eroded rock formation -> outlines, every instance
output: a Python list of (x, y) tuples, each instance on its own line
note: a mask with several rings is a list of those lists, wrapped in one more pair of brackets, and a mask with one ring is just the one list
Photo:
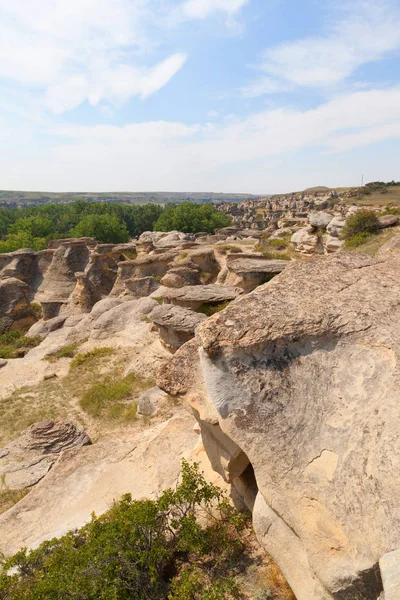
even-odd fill
[[(400, 488), (398, 484), (400, 429), (399, 391), (400, 387), (400, 254), (394, 250), (377, 259), (360, 255), (341, 254), (292, 264), (276, 279), (237, 300), (225, 310), (209, 319), (197, 328), (196, 340), (182, 347), (160, 373), (157, 383), (168, 392), (183, 394), (195, 410), (212, 464), (237, 490), (258, 491), (253, 510), (253, 521), (259, 539), (281, 568), (299, 600), (355, 599), (376, 600), (383, 588), (378, 563), (382, 556), (400, 546)], [(198, 347), (198, 359), (194, 358), (196, 343)], [(249, 464), (255, 476), (252, 480)]]

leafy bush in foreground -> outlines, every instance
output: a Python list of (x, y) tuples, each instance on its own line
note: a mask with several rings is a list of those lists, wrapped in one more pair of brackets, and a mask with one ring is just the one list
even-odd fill
[(0, 600), (227, 600), (241, 598), (233, 579), (234, 565), (244, 548), (240, 538), (245, 525), (245, 518), (234, 510), (224, 498), (220, 489), (204, 480), (197, 465), (191, 466), (183, 460), (181, 484), (174, 490), (167, 489), (158, 500), (133, 501), (128, 494), (102, 517), (93, 517), (89, 524), (60, 538), (42, 543), (38, 549), (30, 552), (23, 550), (5, 562), (0, 573)]

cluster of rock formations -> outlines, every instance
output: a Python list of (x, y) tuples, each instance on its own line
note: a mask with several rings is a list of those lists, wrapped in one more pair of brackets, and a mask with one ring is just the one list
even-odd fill
[[(339, 234), (352, 207), (344, 215), (323, 196), (308, 210), (307, 199), (286, 199), (290, 206), (267, 232), (272, 239), (289, 238), (299, 252), (310, 256), (309, 260), (269, 260), (254, 249), (263, 233), (246, 220), (213, 234), (145, 233), (127, 245), (101, 244), (90, 238), (55, 241), (42, 253), (26, 250), (0, 256), (0, 322), (2, 330), (23, 328), (44, 341), (22, 358), (10, 360), (0, 371), (0, 395), (4, 398), (28, 378), (37, 381), (67, 368), (41, 360), (67, 343), (85, 340), (89, 346), (119, 344), (132, 353), (131, 372), (157, 375), (157, 384), (138, 398), (138, 415), (149, 419), (160, 413), (171, 396), (181, 398), (193, 414), (183, 411), (126, 441), (111, 439), (91, 445), (89, 436), (70, 423), (47, 421), (32, 427), (0, 451), (0, 476), (11, 489), (32, 488), (29, 494), (0, 517), (0, 551), (10, 555), (24, 545), (32, 546), (87, 521), (92, 511), (103, 512), (115, 496), (130, 491), (134, 497), (154, 496), (177, 480), (181, 456), (204, 456), (238, 505), (250, 509), (258, 538), (284, 573), (298, 600), (399, 600), (400, 497), (398, 452), (400, 441), (400, 326), (400, 238), (394, 236), (374, 258), (343, 252)], [(384, 218), (381, 227), (395, 225), (397, 220)], [(280, 210), (271, 202), (271, 214)]]

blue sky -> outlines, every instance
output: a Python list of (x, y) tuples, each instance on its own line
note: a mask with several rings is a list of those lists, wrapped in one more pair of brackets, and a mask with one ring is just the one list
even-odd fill
[(366, 181), (400, 179), (400, 4), (398, 0), (324, 0), (58, 0), (0, 0), (0, 189), (66, 191), (210, 191), (268, 193), (296, 190), (315, 185), (341, 186), (358, 184), (363, 173)]

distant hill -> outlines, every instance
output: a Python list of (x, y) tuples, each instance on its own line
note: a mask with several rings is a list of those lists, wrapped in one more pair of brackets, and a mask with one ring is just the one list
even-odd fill
[(0, 206), (13, 207), (36, 205), (52, 203), (67, 204), (72, 203), (80, 199), (91, 202), (120, 203), (136, 204), (137, 205), (151, 203), (159, 204), (174, 203), (181, 203), (187, 201), (202, 203), (213, 202), (239, 202), (250, 199), (256, 199), (260, 197), (251, 194), (223, 193), (186, 193), (164, 192), (119, 192), (97, 193), (84, 192), (64, 193), (40, 192), (8, 191), (0, 191)]

